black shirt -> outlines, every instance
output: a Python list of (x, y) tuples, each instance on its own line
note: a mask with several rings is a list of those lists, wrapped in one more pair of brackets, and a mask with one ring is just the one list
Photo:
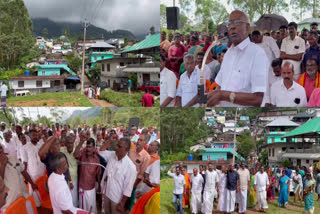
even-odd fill
[(232, 171), (228, 170), (227, 172), (226, 181), (226, 185), (227, 189), (232, 191), (236, 190), (237, 184), (238, 179), (239, 181), (239, 174), (235, 171), (234, 170)]

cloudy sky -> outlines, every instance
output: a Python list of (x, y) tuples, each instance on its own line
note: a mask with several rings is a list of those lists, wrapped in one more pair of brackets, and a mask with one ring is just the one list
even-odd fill
[(24, 0), (26, 6), (32, 18), (48, 18), (54, 21), (65, 21), (78, 23), (86, 18), (92, 23), (97, 26), (109, 30), (124, 29), (129, 30), (135, 34), (141, 34), (148, 33), (151, 26), (155, 26), (157, 30), (160, 29), (160, 0)]

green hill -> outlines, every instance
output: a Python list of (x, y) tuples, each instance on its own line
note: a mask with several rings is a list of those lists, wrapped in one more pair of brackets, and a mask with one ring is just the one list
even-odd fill
[[(55, 22), (49, 19), (45, 18), (34, 18), (32, 19), (33, 25), (33, 34), (37, 36), (43, 36), (42, 32), (45, 27), (48, 31), (48, 38), (57, 38), (64, 34), (66, 27), (68, 26), (70, 32), (70, 36), (73, 37), (79, 36), (77, 37), (81, 38), (83, 37), (83, 28), (82, 24), (78, 23), (62, 22)], [(87, 39), (98, 39), (105, 38), (103, 39), (116, 38), (127, 38), (130, 40), (135, 40), (136, 36), (131, 32), (126, 30), (120, 30), (122, 29), (112, 31), (108, 31), (104, 29), (97, 27), (93, 25), (90, 25), (87, 29)]]

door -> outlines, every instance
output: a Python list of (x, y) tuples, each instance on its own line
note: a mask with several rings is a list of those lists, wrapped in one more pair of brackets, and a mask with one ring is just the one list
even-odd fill
[(301, 167), (301, 159), (297, 159), (297, 166)]

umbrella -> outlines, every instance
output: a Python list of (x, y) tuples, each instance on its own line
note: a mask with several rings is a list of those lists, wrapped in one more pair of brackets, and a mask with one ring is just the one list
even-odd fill
[(224, 35), (225, 32), (228, 32), (227, 23), (228, 22), (224, 22), (220, 24), (217, 26), (217, 34), (219, 35), (221, 35), (219, 34)]
[(261, 30), (271, 31), (275, 30), (279, 30), (279, 27), (282, 25), (288, 25), (288, 21), (282, 16), (274, 14), (265, 14), (263, 15), (262, 15), (256, 23), (255, 23), (257, 27)]

